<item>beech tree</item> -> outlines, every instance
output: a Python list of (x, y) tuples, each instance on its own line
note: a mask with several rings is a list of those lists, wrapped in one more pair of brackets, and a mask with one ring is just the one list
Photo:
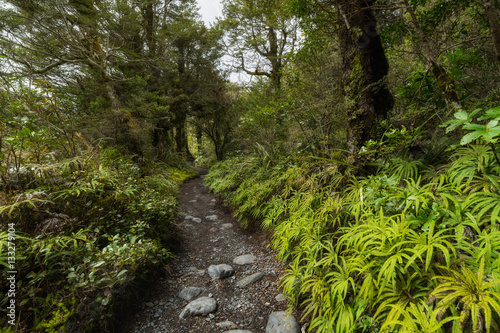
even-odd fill
[(359, 151), (366, 141), (373, 137), (379, 122), (386, 117), (393, 104), (393, 98), (387, 87), (385, 79), (388, 72), (388, 64), (379, 34), (377, 30), (377, 20), (373, 12), (374, 0), (358, 0), (354, 1), (342, 0), (328, 0), (324, 1), (314, 0), (296, 0), (294, 4), (295, 11), (300, 17), (304, 18), (307, 24), (314, 24), (320, 29), (330, 29), (337, 32), (337, 38), (341, 55), (341, 69), (342, 73), (341, 88), (344, 94), (347, 122), (346, 128), (348, 149), (350, 153), (350, 162), (355, 162)]
[(283, 0), (223, 0), (223, 7), (224, 19), (218, 23), (227, 31), (228, 52), (235, 60), (235, 68), (251, 75), (264, 76), (270, 79), (274, 87), (279, 90), (281, 85), (282, 69), (285, 65), (289, 55), (296, 47), (298, 40), (298, 24), (296, 20), (286, 9), (287, 2)]

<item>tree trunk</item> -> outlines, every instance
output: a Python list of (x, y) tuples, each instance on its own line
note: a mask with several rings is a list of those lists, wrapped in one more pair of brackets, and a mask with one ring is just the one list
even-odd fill
[(187, 125), (185, 122), (184, 126), (183, 135), (183, 142), (184, 152), (187, 159), (193, 161), (195, 160), (194, 156), (192, 155), (190, 150), (189, 149), (189, 145), (188, 134)]
[(387, 116), (387, 112), (392, 108), (394, 101), (384, 80), (389, 68), (380, 37), (376, 30), (377, 21), (370, 7), (374, 1), (359, 0), (353, 1), (342, 0), (339, 4), (340, 15), (342, 19), (338, 37), (342, 42), (341, 48), (342, 54), (342, 84), (346, 102), (347, 112), (347, 132), (348, 148), (350, 153), (349, 162), (353, 163), (357, 161), (359, 151), (366, 141), (370, 139), (376, 132), (378, 123)]
[(196, 129), (197, 148), (197, 157), (199, 156), (202, 150), (203, 144), (202, 139), (203, 141), (203, 133), (200, 127), (197, 126)]
[(491, 34), (492, 39), (496, 54), (497, 61), (500, 63), (500, 25), (495, 4), (495, 0), (485, 0), (484, 6), (489, 22)]
[(407, 0), (403, 0), (406, 10), (411, 17), (411, 21), (410, 23), (418, 37), (427, 60), (431, 67), (431, 74), (436, 81), (437, 86), (442, 92), (447, 103), (452, 105), (452, 107), (458, 110), (463, 109), (460, 103), (460, 99), (456, 91), (456, 87), (454, 79), (450, 76), (444, 67), (440, 65), (437, 58), (420, 25), (413, 9)]
[(121, 109), (119, 99), (113, 85), (111, 81), (106, 78), (107, 82), (105, 83), (107, 94), (110, 100), (112, 107), (113, 110), (119, 112)]
[(183, 143), (184, 129), (184, 122), (180, 123), (175, 127), (175, 134), (176, 152), (178, 153), (182, 153), (184, 149)]
[(182, 115), (181, 115), (180, 119), (177, 119), (177, 124), (175, 127), (175, 133), (176, 151), (177, 153), (185, 155), (187, 159), (195, 160), (194, 159), (194, 158), (189, 150), (188, 143), (186, 127), (186, 115), (184, 114)]
[(281, 72), (282, 62), (279, 55), (278, 50), (278, 41), (276, 32), (273, 27), (270, 27), (268, 34), (270, 48), (269, 51), (269, 59), (271, 63), (271, 74), (270, 72), (272, 82), (276, 90), (279, 91), (281, 87)]
[(151, 58), (155, 57), (156, 51), (156, 40), (154, 35), (155, 19), (154, 5), (153, 1), (145, 2), (143, 9), (144, 29), (146, 33), (146, 42), (148, 46), (148, 50), (147, 55)]

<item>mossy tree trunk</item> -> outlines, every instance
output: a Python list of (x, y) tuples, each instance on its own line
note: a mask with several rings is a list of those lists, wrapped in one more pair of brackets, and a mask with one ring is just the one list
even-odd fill
[(500, 24), (498, 16), (498, 10), (495, 4), (495, 0), (486, 0), (483, 5), (487, 14), (488, 18), (493, 45), (495, 49), (496, 54), (496, 58), (500, 65)]
[(358, 0), (354, 1), (343, 0), (338, 2), (340, 26), (339, 33), (339, 38), (341, 42), (342, 62), (342, 86), (344, 91), (347, 116), (347, 141), (350, 154), (349, 161), (354, 164), (358, 159), (360, 150), (366, 141), (376, 136), (379, 122), (386, 118), (388, 110), (392, 108), (394, 101), (385, 81), (389, 66), (385, 54), (380, 37), (376, 30), (377, 22), (371, 7), (375, 1)]

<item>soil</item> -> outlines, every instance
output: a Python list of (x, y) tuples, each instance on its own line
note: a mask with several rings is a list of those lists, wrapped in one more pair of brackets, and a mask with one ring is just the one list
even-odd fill
[[(249, 330), (253, 333), (265, 332), (268, 318), (273, 311), (287, 310), (286, 301), (275, 299), (279, 293), (279, 281), (284, 273), (285, 266), (275, 259), (275, 254), (269, 245), (269, 239), (263, 231), (252, 232), (243, 231), (229, 209), (221, 205), (220, 198), (209, 192), (203, 181), (204, 175), (185, 182), (179, 192), (180, 211), (178, 225), (181, 231), (181, 245), (174, 259), (165, 267), (167, 274), (153, 286), (152, 296), (138, 304), (136, 313), (129, 317), (122, 332), (131, 333), (161, 332), (190, 333), (224, 332), (233, 329)], [(182, 289), (189, 286), (202, 288), (203, 292), (199, 297), (204, 296), (213, 297), (217, 302), (217, 309), (215, 313), (205, 316), (180, 319), (179, 314), (189, 302), (177, 296)], [(211, 264), (229, 264), (235, 269), (234, 276), (221, 279), (212, 279), (206, 271)], [(259, 272), (265, 273), (264, 279), (246, 288), (238, 288), (235, 283), (244, 277)], [(258, 258), (253, 264), (242, 266), (233, 263), (234, 257), (251, 254)], [(230, 320), (234, 323), (233, 327), (221, 328), (215, 324)], [(212, 215), (218, 215), (215, 221), (209, 220)], [(190, 217), (199, 218), (202, 222), (198, 222)]]

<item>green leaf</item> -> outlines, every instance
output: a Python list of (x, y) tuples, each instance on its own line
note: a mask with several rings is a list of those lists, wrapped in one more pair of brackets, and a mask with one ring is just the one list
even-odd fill
[(477, 119), (480, 121), (487, 119), (500, 118), (500, 107), (496, 107), (498, 108), (494, 108), (487, 110), (483, 116)]
[(486, 126), (487, 129), (491, 129), (497, 126), (499, 121), (498, 119), (493, 119), (495, 120), (491, 120)]
[(468, 114), (467, 112), (462, 110), (462, 111), (457, 112), (454, 114), (455, 118), (456, 118), (460, 120), (467, 120), (468, 118)]
[(105, 261), (100, 261), (98, 262), (92, 266), (95, 268), (99, 267), (105, 263)]
[(461, 141), (461, 145), (465, 145), (475, 140), (480, 137), (483, 133), (479, 132), (475, 131), (477, 132), (473, 132), (469, 133), (462, 137)]
[(30, 135), (33, 132), (28, 128), (24, 128), (24, 129), (18, 132), (17, 135), (17, 136), (21, 137), (25, 137)]
[(485, 130), (487, 128), (483, 125), (477, 124), (470, 124), (470, 123), (463, 126), (465, 129), (477, 131)]

